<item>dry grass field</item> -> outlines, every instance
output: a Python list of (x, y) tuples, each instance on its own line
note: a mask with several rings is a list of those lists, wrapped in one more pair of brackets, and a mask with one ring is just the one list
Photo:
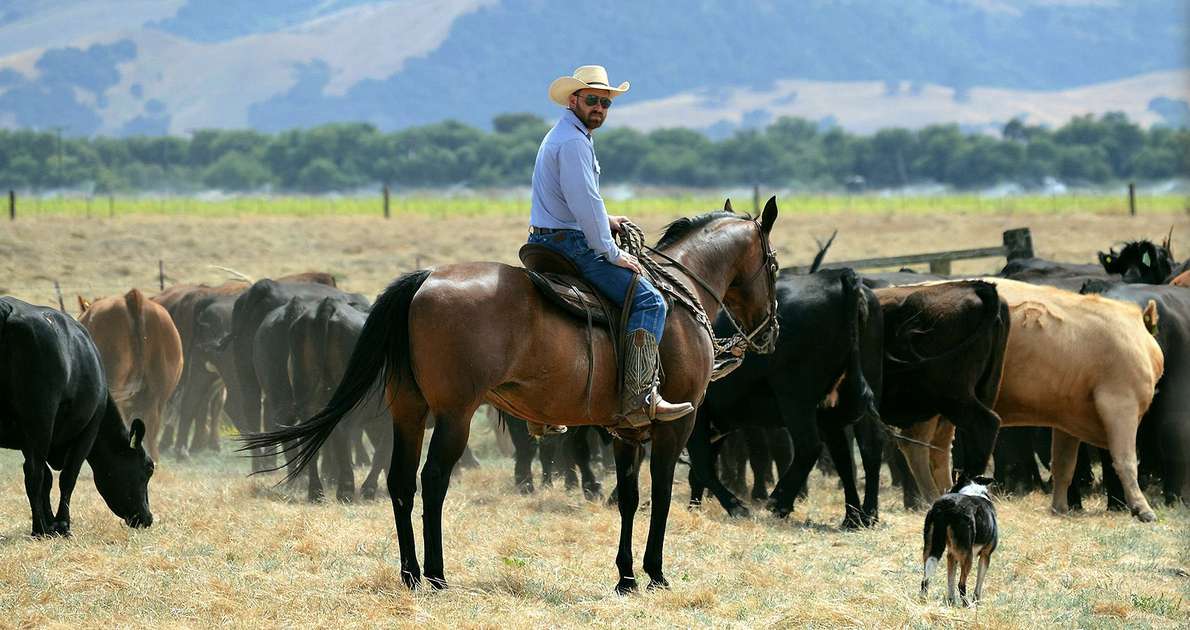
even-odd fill
[[(304, 503), (304, 489), (273, 489), (277, 477), (246, 477), (248, 463), (227, 453), (178, 462), (166, 456), (150, 486), (154, 526), (133, 532), (106, 510), (86, 468), (75, 495), (73, 539), (31, 541), (19, 452), (0, 450), (0, 627), (420, 626), (439, 627), (933, 627), (1187, 627), (1190, 623), (1190, 510), (1157, 507), (1159, 522), (1147, 525), (1105, 509), (1102, 499), (1089, 500), (1086, 513), (1057, 518), (1041, 494), (999, 500), (1002, 545), (993, 558), (982, 605), (969, 609), (942, 606), (945, 577), (936, 575), (929, 600), (918, 600), (922, 513), (901, 510), (899, 492), (886, 484), (879, 526), (862, 532), (840, 532), (841, 496), (834, 480), (814, 473), (810, 497), (784, 522), (765, 515), (732, 521), (714, 504), (687, 512), (686, 468), (679, 468), (664, 560), (672, 590), (622, 598), (613, 594), (617, 512), (557, 488), (524, 497), (514, 491), (510, 460), (500, 457), (487, 426), (477, 421), (472, 440), (484, 466), (458, 474), (447, 498), (444, 522), (448, 592), (406, 592), (399, 582), (397, 549), (388, 500), (348, 505)], [(404, 270), (475, 258), (512, 262), (525, 230), (525, 219), (505, 216), (438, 217), (402, 214), (389, 221), (364, 217), (252, 218), (120, 217), (114, 220), (40, 216), (0, 227), (0, 292), (45, 305), (54, 301), (53, 281), (58, 279), (73, 311), (73, 294), (100, 295), (156, 286), (159, 259), (170, 281), (219, 281), (218, 264), (257, 277), (310, 269), (334, 271), (344, 288), (372, 294)], [(807, 263), (814, 253), (813, 238), (839, 228), (833, 260), (995, 245), (1003, 229), (1030, 226), (1039, 256), (1090, 263), (1096, 251), (1118, 240), (1163, 236), (1173, 225), (1175, 256), (1190, 253), (1190, 217), (1181, 212), (1130, 217), (1093, 214), (790, 214), (779, 219), (773, 236), (783, 263)], [(679, 213), (691, 214), (712, 208), (676, 208), (674, 214), (651, 213), (636, 218), (652, 233)], [(983, 260), (956, 265), (956, 273), (993, 272), (1003, 261)], [(640, 566), (648, 508), (637, 514), (636, 564)]]

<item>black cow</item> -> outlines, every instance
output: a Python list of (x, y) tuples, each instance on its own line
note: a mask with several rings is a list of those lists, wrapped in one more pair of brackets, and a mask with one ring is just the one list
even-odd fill
[(500, 411), (499, 422), (508, 432), (514, 447), (514, 481), (521, 494), (533, 493), (532, 464), (534, 457), (539, 458), (542, 471), (542, 484), (549, 487), (558, 476), (563, 478), (566, 490), (572, 489), (580, 483), (585, 497), (589, 500), (596, 500), (602, 496), (602, 483), (592, 466), (592, 442), (599, 444), (610, 443), (610, 435), (595, 426), (570, 427), (565, 434), (557, 435), (547, 435), (537, 440), (531, 436), (525, 421)]
[[(139, 419), (134, 420), (130, 432), (109, 392), (98, 352), (86, 330), (75, 320), (53, 309), (34, 306), (7, 296), (0, 300), (0, 447), (23, 451), (25, 487), (32, 510), (32, 536), (70, 535), (70, 500), (84, 460), (92, 466), (96, 486), (111, 511), (132, 527), (148, 527), (154, 521), (149, 507), (148, 482), (155, 467), (142, 444), (146, 425)], [(51, 509), (50, 496), (53, 480), (51, 468), (59, 470), (60, 498), (57, 514)]]
[[(219, 345), (220, 349), (230, 348), (233, 354), (238, 392), (239, 406), (228, 406), (234, 422), (242, 433), (259, 433), (262, 427), (261, 421), (262, 391), (255, 353), (257, 346), (257, 332), (264, 320), (274, 311), (284, 306), (296, 297), (300, 301), (316, 301), (326, 297), (342, 298), (350, 305), (365, 313), (369, 307), (367, 299), (357, 294), (347, 294), (337, 288), (320, 284), (293, 282), (278, 282), (267, 278), (257, 282), (236, 298), (233, 311), (231, 331)], [(254, 458), (254, 467), (269, 465), (268, 461), (257, 462), (258, 458)], [(287, 352), (273, 356), (288, 356)], [(273, 429), (277, 428), (266, 424), (265, 428)]]
[[(977, 281), (956, 281), (922, 286), (891, 287), (874, 290), (883, 310), (884, 334), (884, 375), (880, 415), (885, 423), (901, 428), (911, 437), (926, 441), (934, 432), (930, 420), (940, 416), (965, 433), (966, 452), (961, 459), (964, 473), (982, 476), (992, 452), (1001, 418), (992, 410), (998, 395), (1011, 314), (992, 283)], [(943, 450), (927, 453), (922, 446), (905, 443), (899, 445), (906, 453), (913, 475), (929, 503), (942, 494), (950, 477), (950, 439), (933, 440)], [(932, 474), (930, 460), (936, 461)]]
[[(1092, 283), (1083, 288), (1085, 293), (1101, 293), (1104, 297), (1136, 303), (1143, 309), (1150, 300), (1156, 302), (1158, 315), (1155, 336), (1165, 358), (1164, 371), (1151, 405), (1138, 428), (1138, 449), (1143, 468), (1158, 474), (1162, 480), (1163, 495), (1167, 504), (1190, 503), (1190, 289), (1166, 285), (1131, 284), (1112, 286)], [(1112, 490), (1107, 472), (1111, 467), (1105, 463), (1105, 485), (1109, 485), (1109, 498)]]
[[(262, 324), (257, 337), (276, 327), (272, 321), (288, 322), (288, 329), (281, 332), (286, 336), (289, 350), (288, 359), (274, 362), (287, 367), (286, 395), (292, 395), (294, 417), (279, 419), (283, 422), (311, 417), (327, 403), (346, 370), (346, 366), (364, 325), (367, 316), (342, 299), (327, 297), (307, 308), (301, 308), (301, 302), (295, 299), (282, 312), (282, 316), (273, 321), (273, 313)], [(380, 473), (387, 470), (392, 458), (393, 435), (391, 422), (387, 421), (386, 409), (377, 400), (357, 407), (347, 422), (339, 424), (321, 453), (337, 484), (336, 498), (340, 501), (351, 501), (355, 495), (352, 448), (365, 431), (375, 448), (370, 471), (360, 489), (363, 499), (375, 498)], [(318, 460), (313, 459), (309, 468), (309, 500), (320, 500), (324, 494), (318, 469)]]
[(1097, 256), (1104, 271), (1114, 276), (1121, 276), (1125, 283), (1162, 284), (1169, 282), (1183, 266), (1174, 260), (1167, 240), (1160, 246), (1146, 240), (1127, 242), (1118, 254), (1113, 247), (1107, 253), (1099, 252)]
[[(780, 274), (776, 287), (782, 332), (774, 354), (750, 356), (737, 370), (709, 386), (687, 445), (695, 482), (709, 489), (731, 515), (748, 514), (745, 505), (722, 484), (715, 470), (712, 445), (716, 436), (747, 425), (786, 427), (794, 443), (794, 462), (782, 474), (770, 497), (769, 509), (781, 518), (789, 514), (821, 452), (820, 429), (843, 484), (846, 502), (844, 528), (871, 525), (877, 518), (881, 442), (877, 438), (860, 441), (866, 478), (865, 495), (862, 505), (858, 495), (848, 427), (864, 416), (878, 417), (883, 327), (879, 305), (871, 291), (863, 287), (856, 273), (849, 269), (819, 271), (809, 275)], [(701, 496), (692, 496), (692, 503), (697, 503)]]

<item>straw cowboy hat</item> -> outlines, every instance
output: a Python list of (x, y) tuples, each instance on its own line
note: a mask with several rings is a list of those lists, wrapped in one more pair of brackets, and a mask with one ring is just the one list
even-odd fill
[(606, 69), (597, 65), (588, 65), (577, 68), (571, 77), (560, 77), (553, 81), (549, 88), (549, 96), (552, 101), (564, 107), (569, 107), (568, 97), (576, 91), (586, 88), (608, 90), (611, 98), (628, 91), (630, 86), (629, 82), (625, 81), (617, 87), (612, 87), (609, 82)]

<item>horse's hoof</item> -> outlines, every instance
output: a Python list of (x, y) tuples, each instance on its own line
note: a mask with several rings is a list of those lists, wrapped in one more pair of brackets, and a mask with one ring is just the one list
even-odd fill
[(670, 590), (670, 585), (663, 575), (659, 575), (651, 578), (650, 582), (647, 588), (648, 591), (661, 590)]
[(413, 590), (420, 585), (421, 577), (419, 573), (410, 571), (402, 570), (401, 573), (401, 579), (408, 590)]
[(741, 503), (738, 503), (727, 509), (729, 516), (736, 518), (749, 518), (751, 515), (750, 509)]
[(1136, 518), (1142, 522), (1154, 522), (1158, 519), (1156, 515), (1152, 510), (1138, 511), (1134, 510), (1133, 513)]
[(619, 595), (628, 595), (638, 591), (637, 583), (633, 577), (621, 577), (615, 588), (615, 592)]

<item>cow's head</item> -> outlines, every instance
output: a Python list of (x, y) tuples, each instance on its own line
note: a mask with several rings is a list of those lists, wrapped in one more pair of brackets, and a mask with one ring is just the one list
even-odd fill
[(95, 476), (96, 487), (111, 511), (131, 527), (140, 528), (149, 527), (153, 521), (148, 498), (148, 483), (156, 468), (144, 446), (145, 425), (140, 418), (133, 420), (128, 436), (128, 441), (121, 444), (109, 444), (93, 449), (91, 461)]
[(1099, 262), (1107, 273), (1121, 276), (1126, 283), (1162, 284), (1170, 275), (1175, 264), (1167, 244), (1159, 246), (1147, 240), (1128, 242), (1117, 254), (1114, 248), (1107, 253), (1098, 252)]

